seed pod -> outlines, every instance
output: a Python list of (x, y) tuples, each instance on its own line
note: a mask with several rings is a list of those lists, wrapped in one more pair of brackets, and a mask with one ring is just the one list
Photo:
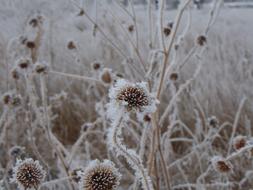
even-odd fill
[(36, 46), (35, 42), (31, 41), (27, 41), (26, 44), (27, 48), (32, 49), (34, 49)]
[(178, 73), (174, 72), (175, 73), (171, 73), (170, 78), (171, 81), (177, 81), (178, 77)]
[(169, 27), (164, 27), (163, 32), (166, 37), (168, 37), (169, 36), (171, 32), (171, 28)]
[(129, 25), (128, 28), (128, 30), (131, 34), (134, 30), (134, 25)]
[(71, 50), (76, 49), (76, 46), (74, 42), (73, 41), (69, 41), (67, 47), (70, 51)]

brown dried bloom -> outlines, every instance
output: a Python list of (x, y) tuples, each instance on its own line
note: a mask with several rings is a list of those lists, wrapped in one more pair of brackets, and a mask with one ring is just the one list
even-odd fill
[(134, 30), (134, 25), (130, 25), (129, 27), (128, 25), (128, 30), (131, 34)]
[(73, 41), (69, 41), (67, 46), (69, 50), (71, 50), (76, 49), (76, 46), (74, 42)]
[(34, 49), (36, 46), (35, 42), (31, 41), (27, 41), (26, 44), (27, 48), (32, 49)]
[(31, 60), (28, 58), (22, 58), (17, 61), (17, 65), (18, 65), (20, 69), (26, 69), (30, 66), (28, 65), (31, 65)]
[(171, 73), (170, 78), (171, 81), (176, 81), (178, 78), (178, 73), (174, 72), (175, 73)]
[(171, 31), (171, 28), (169, 27), (164, 27), (163, 32), (166, 37), (170, 35)]
[(105, 68), (101, 73), (100, 78), (105, 84), (111, 84), (112, 82), (112, 74), (110, 69)]

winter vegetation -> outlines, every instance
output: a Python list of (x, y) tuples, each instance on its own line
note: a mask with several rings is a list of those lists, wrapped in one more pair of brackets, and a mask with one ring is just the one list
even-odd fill
[(156, 1), (108, 0), (0, 0), (0, 152), (0, 190), (197, 190), (246, 190), (253, 189), (253, 142), (251, 125), (253, 117), (253, 64), (253, 40), (252, 36), (253, 10), (248, 6), (241, 8), (228, 8), (241, 6), (237, 3), (227, 4), (220, 0), (207, 1), (203, 6), (191, 0), (182, 0), (176, 5), (177, 9), (171, 9), (170, 1), (162, 0)]

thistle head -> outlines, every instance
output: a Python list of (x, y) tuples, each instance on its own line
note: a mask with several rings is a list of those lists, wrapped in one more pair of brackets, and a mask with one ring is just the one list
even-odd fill
[(28, 159), (22, 160), (18, 160), (15, 167), (13, 169), (13, 175), (12, 182), (14, 182), (18, 184), (19, 189), (23, 189), (25, 190), (32, 189), (36, 189), (40, 186), (44, 179), (46, 174), (42, 167), (39, 163), (38, 161), (34, 161), (34, 160), (30, 158)]
[(121, 177), (121, 175), (115, 167), (114, 163), (108, 160), (101, 162), (97, 160), (94, 160), (89, 164), (83, 173), (80, 182), (80, 190), (114, 190), (119, 186), (119, 182)]

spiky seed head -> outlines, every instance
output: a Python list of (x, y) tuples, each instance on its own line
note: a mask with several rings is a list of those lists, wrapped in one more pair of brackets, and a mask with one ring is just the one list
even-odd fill
[(244, 136), (240, 136), (242, 135), (235, 137), (233, 141), (233, 147), (235, 150), (239, 150), (244, 147), (246, 146), (247, 142), (247, 138)]
[(213, 157), (211, 161), (214, 168), (217, 172), (224, 174), (229, 173), (232, 169), (232, 164), (224, 158), (219, 156), (214, 156), (216, 157)]
[(152, 94), (148, 92), (146, 83), (143, 82), (139, 83), (131, 83), (123, 79), (118, 79), (115, 84), (111, 88), (109, 91), (109, 95), (110, 101), (107, 106), (107, 111), (108, 115), (112, 120), (119, 111), (123, 109), (125, 113), (135, 112), (135, 113), (139, 114), (143, 114), (153, 113), (156, 109), (156, 103), (157, 103), (156, 99)]
[(147, 94), (145, 92), (142, 88), (132, 86), (128, 86), (120, 91), (120, 92), (117, 96), (117, 100), (123, 102), (123, 101), (127, 103), (126, 107), (128, 111), (130, 111), (134, 109), (141, 111), (143, 107), (148, 106), (149, 102)]
[(118, 171), (115, 166), (111, 161), (107, 160), (101, 162), (97, 160), (91, 162), (90, 163), (82, 175), (82, 177), (80, 183), (80, 190), (115, 190), (119, 186), (119, 182), (121, 177), (121, 175)]
[(13, 175), (12, 182), (14, 182), (18, 184), (19, 189), (25, 190), (32, 189), (36, 189), (40, 186), (44, 179), (46, 174), (42, 167), (39, 163), (38, 161), (34, 161), (33, 159), (29, 158), (28, 159), (22, 160), (18, 160), (15, 167), (13, 169)]
[(197, 44), (201, 46), (204, 46), (207, 42), (206, 36), (202, 35), (201, 35), (197, 37)]

